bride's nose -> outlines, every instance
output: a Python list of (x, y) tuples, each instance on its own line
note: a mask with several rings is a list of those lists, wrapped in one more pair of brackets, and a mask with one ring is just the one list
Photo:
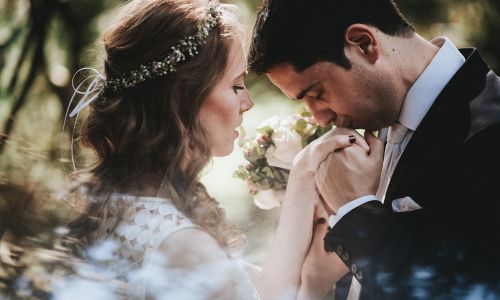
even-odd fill
[(240, 106), (240, 111), (241, 113), (245, 112), (249, 110), (254, 106), (254, 102), (247, 90), (243, 98), (242, 102)]

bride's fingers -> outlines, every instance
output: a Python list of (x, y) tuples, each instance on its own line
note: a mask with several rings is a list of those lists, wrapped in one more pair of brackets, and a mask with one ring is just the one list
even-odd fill
[(316, 170), (320, 163), (326, 159), (329, 153), (351, 146), (355, 143), (357, 139), (355, 135), (332, 135), (324, 139), (320, 142), (314, 144), (310, 149), (311, 155), (315, 160), (316, 163), (315, 168)]
[(368, 154), (370, 150), (370, 147), (368, 143), (362, 135), (354, 129), (342, 127), (338, 127), (333, 129), (328, 133), (331, 134), (352, 135), (354, 135), (356, 138), (355, 144), (359, 146), (362, 149)]
[[(325, 145), (332, 146), (328, 143), (337, 136), (347, 136), (351, 137), (354, 136), (354, 144), (358, 145), (366, 154), (370, 154), (370, 146), (363, 136), (354, 129), (341, 127), (338, 127), (331, 130), (312, 143), (313, 147), (316, 145), (322, 145), (327, 144)], [(344, 148), (346, 147), (341, 144), (338, 144), (338, 148), (330, 149), (330, 152)]]
[(352, 146), (356, 142), (356, 137), (353, 135), (330, 135), (325, 138), (321, 137), (320, 139), (316, 140), (308, 145), (301, 151), (295, 156), (293, 163), (293, 168), (300, 168), (301, 172), (307, 172), (305, 171), (315, 172), (318, 168), (321, 163), (327, 158), (328, 154), (337, 150)]

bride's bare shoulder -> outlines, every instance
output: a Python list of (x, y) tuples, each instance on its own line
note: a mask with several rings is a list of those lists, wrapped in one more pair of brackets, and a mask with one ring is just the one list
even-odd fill
[(212, 295), (207, 298), (220, 300), (239, 299), (238, 284), (234, 279), (234, 263), (211, 235), (204, 231), (198, 228), (188, 228), (178, 231), (169, 236), (161, 245), (159, 249), (159, 254), (166, 258), (167, 268), (180, 271), (186, 279), (196, 285), (197, 280), (202, 280), (204, 283), (209, 277), (213, 284), (209, 286), (200, 283), (200, 287), (205, 289), (202, 295)]
[(223, 260), (228, 259), (226, 252), (222, 249), (211, 235), (199, 228), (185, 228), (187, 229), (180, 230), (172, 234), (162, 242), (159, 248), (159, 253), (166, 255), (169, 261), (169, 265), (174, 265), (178, 267), (193, 265), (197, 265), (201, 263), (205, 263), (218, 260)]

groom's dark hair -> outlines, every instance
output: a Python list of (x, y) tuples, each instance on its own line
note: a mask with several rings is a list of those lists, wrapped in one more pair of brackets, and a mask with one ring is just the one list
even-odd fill
[(373, 26), (385, 33), (392, 36), (407, 37), (412, 36), (415, 31), (400, 12), (393, 0), (264, 0), (263, 4), (258, 13), (249, 54), (249, 71), (259, 74), (267, 73), (270, 68), (281, 63), (289, 63), (299, 72), (320, 61), (330, 61), (348, 69), (352, 66), (344, 52), (344, 35), (347, 28), (354, 23), (361, 23)]

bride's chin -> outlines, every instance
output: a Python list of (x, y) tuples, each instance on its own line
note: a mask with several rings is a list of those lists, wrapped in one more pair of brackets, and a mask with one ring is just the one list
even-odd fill
[(231, 143), (224, 147), (220, 147), (219, 149), (214, 149), (211, 154), (212, 154), (212, 157), (223, 157), (228, 156), (233, 152), (234, 148), (234, 143)]

